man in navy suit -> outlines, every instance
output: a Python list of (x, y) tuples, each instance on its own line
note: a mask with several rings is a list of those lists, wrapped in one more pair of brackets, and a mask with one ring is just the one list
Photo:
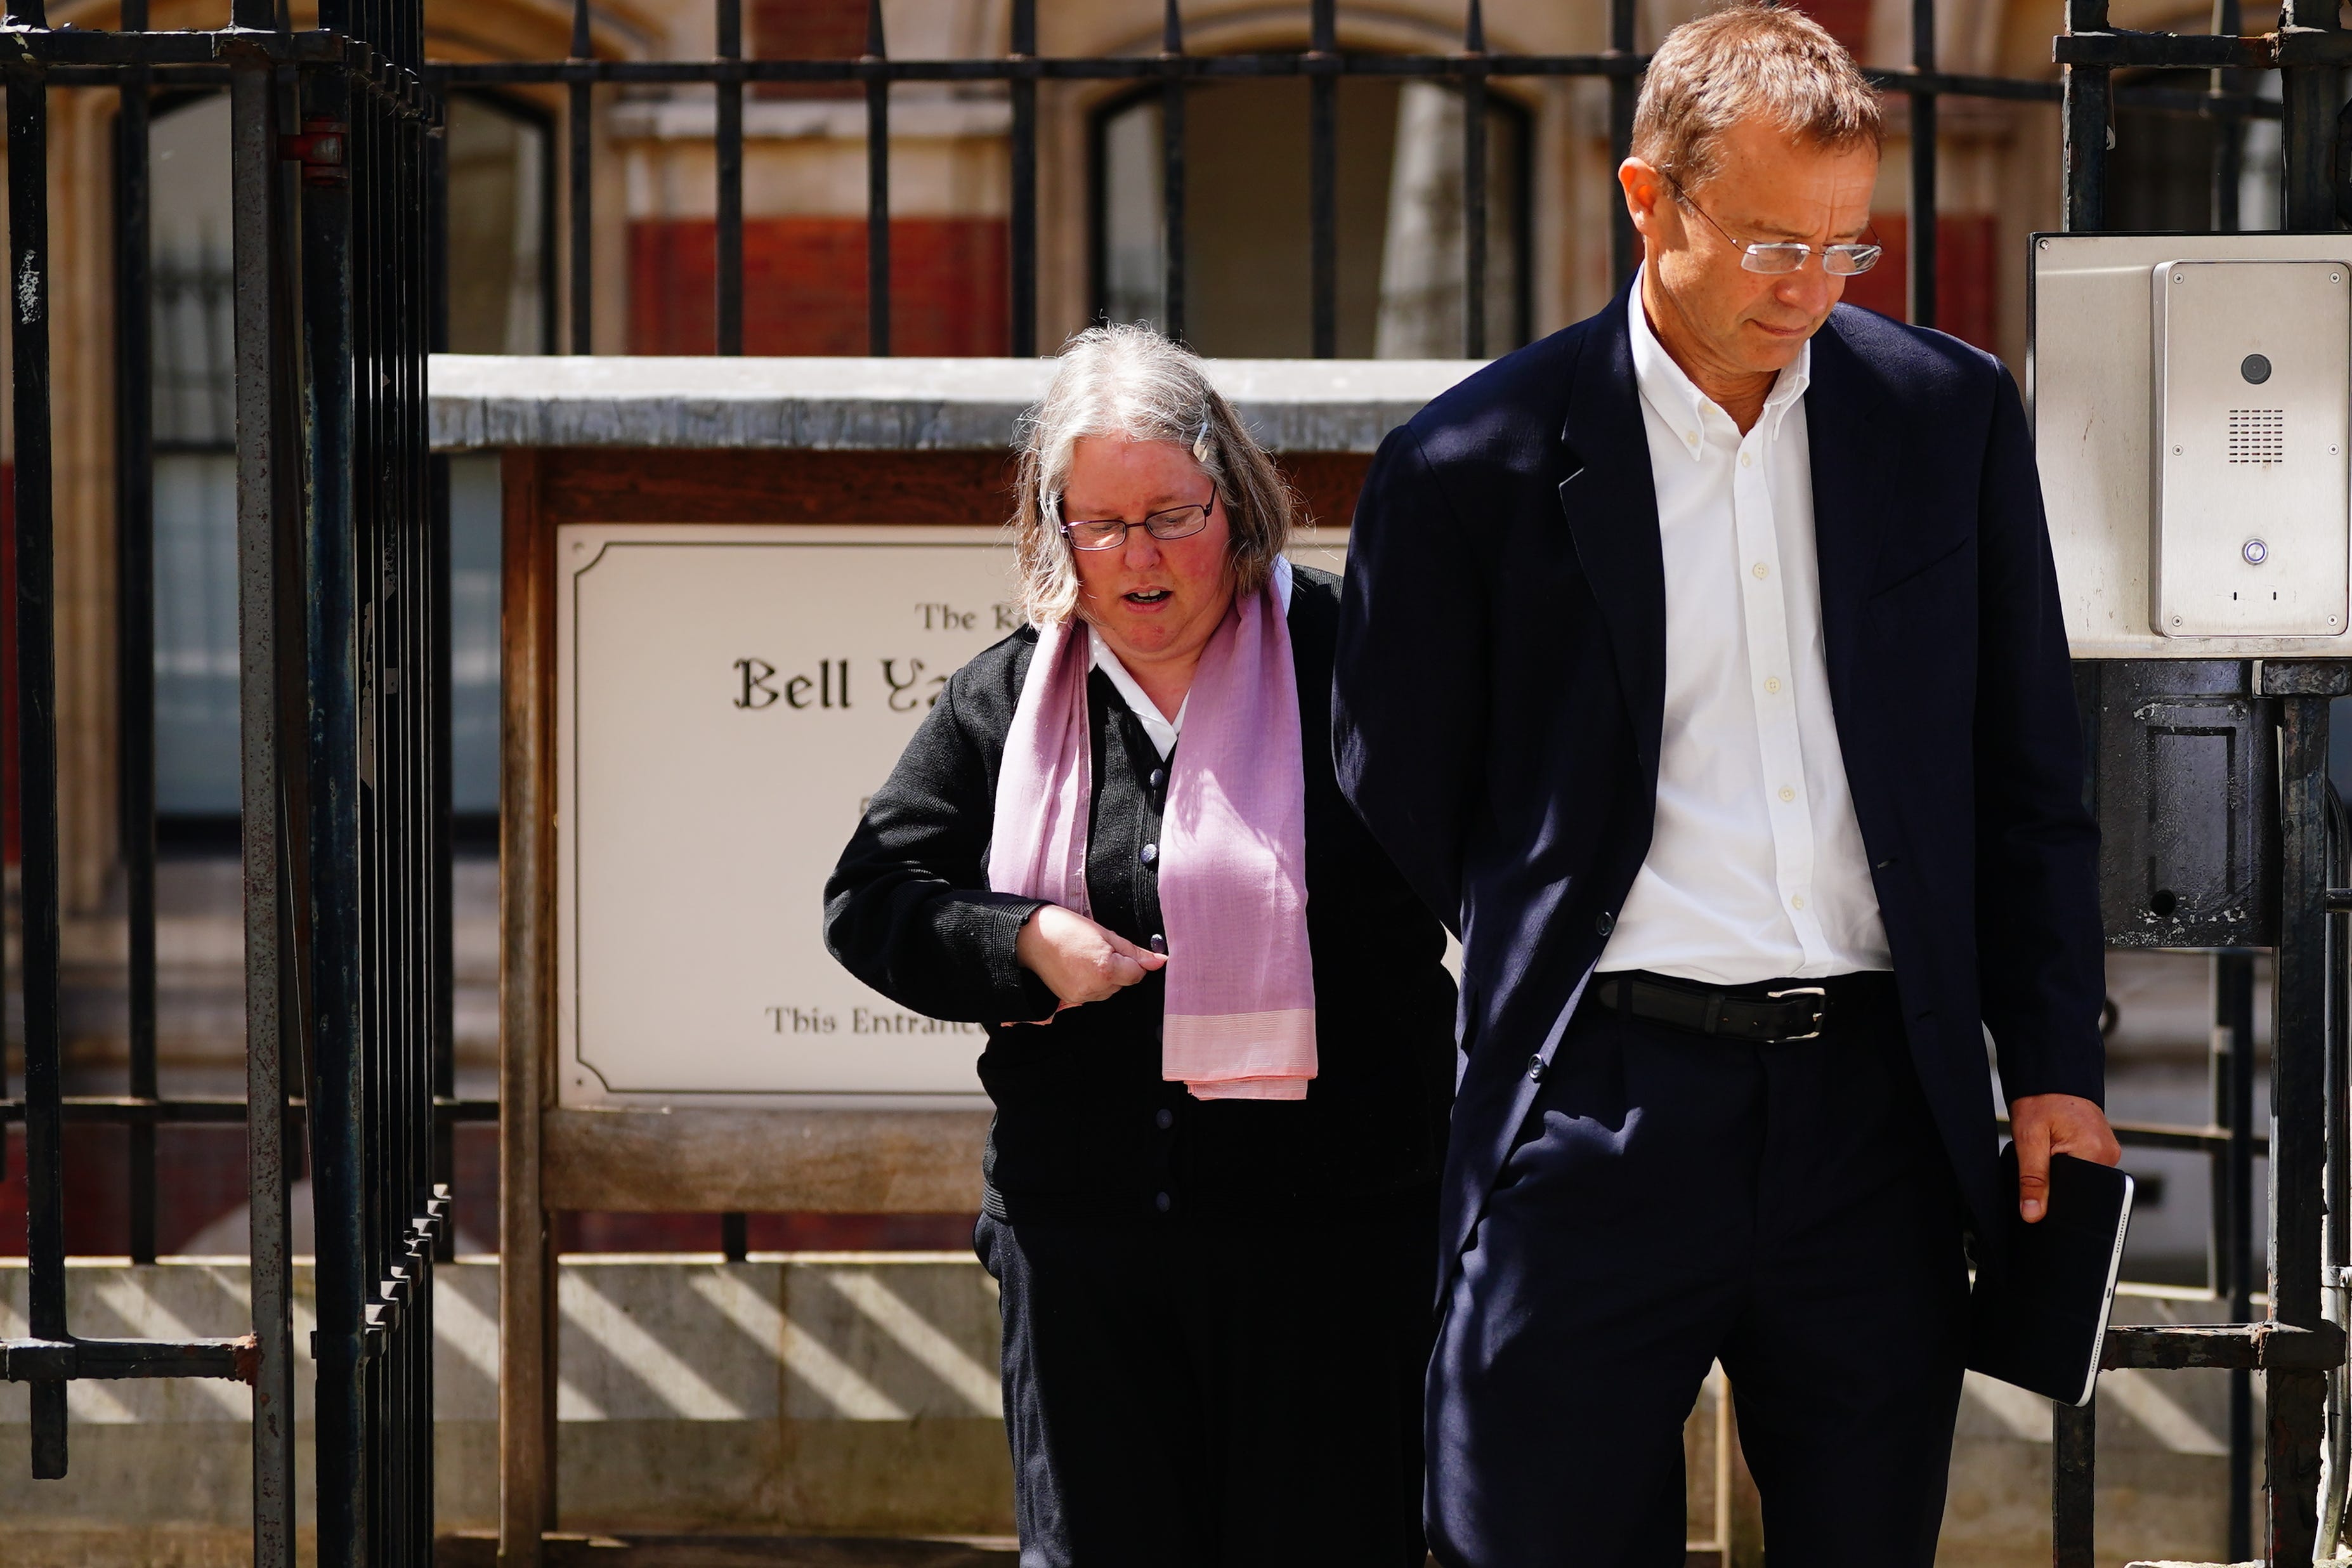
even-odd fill
[(1336, 676), (1335, 738), (1343, 788), (1401, 868), (1462, 937), (1461, 1073), (1444, 1202), (1442, 1329), (1429, 1380), (1427, 1517), (1433, 1548), (1452, 1568), (1673, 1568), (1684, 1560), (1683, 1423), (1713, 1362), (1727, 1368), (1773, 1561), (1808, 1568), (1889, 1568), (1933, 1562), (1963, 1367), (1968, 1231), (1983, 1255), (2000, 1223), (1988, 1027), (2021, 1154), (2023, 1217), (2040, 1218), (2053, 1150), (2112, 1163), (2120, 1153), (2101, 1110), (2103, 943), (2068, 657), (2028, 432), (2013, 382), (1998, 361), (1953, 339), (1838, 304), (1846, 279), (1878, 260), (1867, 230), (1881, 138), (1877, 100), (1840, 46), (1798, 11), (1741, 5), (1675, 29), (1648, 68), (1622, 184), (1645, 257), (1635, 284), (1601, 314), (1491, 365), (1439, 399), (1383, 444), (1355, 519)]

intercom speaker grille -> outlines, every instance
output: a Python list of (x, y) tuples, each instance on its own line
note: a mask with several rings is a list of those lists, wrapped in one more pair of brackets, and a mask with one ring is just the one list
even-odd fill
[(2273, 465), (2284, 461), (2284, 409), (2231, 409), (2227, 412), (2227, 437), (2228, 462), (2234, 465)]

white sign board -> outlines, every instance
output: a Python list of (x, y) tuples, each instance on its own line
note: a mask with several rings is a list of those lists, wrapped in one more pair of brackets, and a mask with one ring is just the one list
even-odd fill
[(822, 887), (863, 813), (950, 671), (1016, 627), (1010, 551), (999, 528), (702, 526), (574, 525), (558, 530), (557, 707), (560, 1098), (567, 1104), (750, 1097), (867, 1103), (964, 1103), (982, 1093), (973, 1065), (985, 1039), (979, 1025), (924, 1019), (859, 984), (823, 949)]
[[(566, 1106), (665, 1103), (949, 1107), (982, 1103), (974, 1065), (985, 1040), (979, 1024), (939, 1022), (910, 1012), (857, 982), (824, 950), (821, 889), (862, 815), (951, 671), (1017, 627), (1011, 550), (998, 527), (595, 524), (557, 531), (558, 1085)], [(1294, 556), (1337, 569), (1345, 534), (1328, 533)]]

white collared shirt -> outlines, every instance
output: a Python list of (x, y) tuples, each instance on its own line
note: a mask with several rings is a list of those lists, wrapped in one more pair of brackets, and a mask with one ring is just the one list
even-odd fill
[(1811, 344), (1779, 375), (1759, 418), (1745, 437), (1662, 348), (1647, 321), (1638, 280), (1628, 312), (1664, 552), (1666, 621), (1664, 703), (1654, 838), (1598, 964), (1602, 972), (1640, 968), (1721, 985), (1889, 968), (1892, 963), (1835, 731), (1824, 656), (1805, 403)]
[[(1189, 703), (1189, 693), (1172, 719), (1164, 716), (1107, 643), (1097, 629), (1089, 622), (1087, 628), (1092, 668), (1103, 670), (1141, 725), (1163, 762), (1168, 758), (1180, 738)], [(1286, 616), (1291, 600), (1293, 582), (1291, 564), (1286, 558), (1276, 557), (1270, 574), (1280, 609)]]

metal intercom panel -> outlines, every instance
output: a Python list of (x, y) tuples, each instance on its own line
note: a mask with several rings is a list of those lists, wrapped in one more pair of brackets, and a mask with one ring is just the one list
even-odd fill
[[(2068, 638), (2074, 658), (2231, 658), (2352, 656), (2352, 556), (2345, 449), (2335, 454), (2334, 501), (2289, 519), (2273, 503), (2299, 472), (2298, 454), (2326, 459), (2327, 440), (2305, 447), (2295, 410), (2315, 406), (2276, 395), (2306, 377), (2334, 408), (2335, 446), (2346, 449), (2347, 385), (2352, 384), (2352, 233), (2234, 235), (2050, 234), (2032, 237), (2026, 391)], [(2314, 290), (2332, 293), (2319, 310), (2273, 295), (2275, 287), (2306, 288), (2302, 264), (2320, 264)], [(2213, 458), (2221, 474), (2202, 497), (2188, 490), (2192, 449)], [(2158, 280), (2185, 263), (2201, 269), (2186, 282), (2179, 310), (2159, 296)], [(2157, 437), (2159, 426), (2187, 433), (2208, 418), (2206, 444)], [(2245, 360), (2258, 353), (2271, 363), (2267, 382), (2247, 381)], [(2168, 626), (2174, 590), (2203, 604), (2183, 603), (2179, 627)], [(2240, 463), (2230, 463), (2231, 411), (2240, 411), (2237, 437)], [(2160, 385), (2180, 395), (2177, 408), (2159, 402)], [(2159, 471), (2181, 445), (2181, 468)], [(2337, 368), (2325, 375), (2314, 368), (2332, 355)]]
[(2352, 544), (2346, 447), (2352, 419), (2352, 265), (2322, 261), (2174, 259), (2151, 269), (2151, 580), (2154, 628), (2164, 637), (2334, 636), (2346, 628)]

